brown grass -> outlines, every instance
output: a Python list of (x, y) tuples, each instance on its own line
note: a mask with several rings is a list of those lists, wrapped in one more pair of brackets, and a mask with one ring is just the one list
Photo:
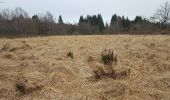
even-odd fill
[[(103, 100), (141, 100), (169, 100), (170, 96), (170, 36), (166, 35), (155, 35), (157, 36), (149, 35), (145, 36), (141, 35), (120, 35), (112, 36), (108, 35), (104, 36), (58, 36), (46, 37), (24, 38), (9, 39), (3, 38), (0, 39), (0, 50), (1, 48), (0, 57), (0, 100), (53, 100), (63, 99), (66, 100)], [(118, 57), (116, 64), (106, 65), (101, 62), (101, 52), (105, 49), (111, 49)], [(70, 59), (66, 56), (68, 51), (74, 52), (74, 59)]]

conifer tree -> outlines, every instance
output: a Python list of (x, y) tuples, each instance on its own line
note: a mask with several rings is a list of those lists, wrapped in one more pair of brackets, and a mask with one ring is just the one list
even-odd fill
[(101, 15), (99, 13), (98, 16), (98, 23), (100, 32), (103, 32), (104, 28), (105, 29), (103, 20)]
[(58, 21), (59, 24), (63, 24), (62, 16), (60, 14)]
[(83, 16), (80, 16), (79, 23), (84, 23), (85, 22)]

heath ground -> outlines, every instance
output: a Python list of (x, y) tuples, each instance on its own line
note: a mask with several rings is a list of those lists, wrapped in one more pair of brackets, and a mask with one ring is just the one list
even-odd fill
[[(97, 35), (85, 36), (55, 36), (43, 37), (21, 38), (16, 38), (12, 39), (4, 38), (0, 38), (0, 100), (71, 100), (140, 100), (170, 100), (170, 36), (166, 35), (101, 35), (103, 36)], [(101, 55), (106, 51), (111, 53), (114, 56), (114, 60), (108, 64), (104, 63)]]

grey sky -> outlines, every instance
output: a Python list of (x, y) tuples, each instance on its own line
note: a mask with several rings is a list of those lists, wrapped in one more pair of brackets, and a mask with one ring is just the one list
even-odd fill
[(9, 8), (9, 9), (13, 9), (16, 7), (20, 7), (27, 11), (31, 17), (34, 14), (40, 13), (44, 13), (47, 11), (51, 12), (54, 16), (57, 19), (60, 14), (62, 15), (64, 21), (66, 22), (77, 23), (79, 19), (80, 15), (94, 14), (98, 14), (98, 13), (102, 14), (104, 21), (110, 21), (112, 15), (116, 13), (116, 14), (123, 15), (127, 16), (132, 19), (133, 18), (137, 15), (148, 17), (152, 16), (155, 11), (160, 5), (161, 4), (167, 0), (0, 0), (0, 1), (4, 3), (0, 3), (0, 9)]

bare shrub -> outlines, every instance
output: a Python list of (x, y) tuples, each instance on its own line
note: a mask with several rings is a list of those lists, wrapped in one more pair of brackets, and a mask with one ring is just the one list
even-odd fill
[(103, 68), (99, 67), (98, 69), (93, 71), (94, 79), (99, 80), (103, 78), (109, 78), (118, 79), (128, 77), (130, 73), (130, 69), (128, 69), (121, 71), (112, 70), (112, 72), (106, 72)]
[(70, 50), (67, 54), (67, 56), (73, 59), (73, 54)]
[(127, 70), (126, 70), (118, 72), (114, 70), (114, 73), (105, 73), (105, 72), (101, 74), (101, 73), (95, 70), (94, 72), (93, 70), (94, 76), (95, 79), (108, 78), (118, 79), (127, 77), (129, 75), (130, 71), (130, 69), (129, 69)]
[(12, 59), (14, 59), (14, 56), (12, 54), (8, 53), (4, 55), (3, 58)]
[(113, 78), (116, 79), (123, 78), (128, 76), (130, 72), (130, 69), (126, 69), (128, 70), (125, 70), (118, 72), (115, 71), (113, 74)]
[(17, 92), (21, 95), (24, 95), (32, 93), (32, 92), (40, 90), (43, 86), (34, 86), (30, 87), (26, 85), (26, 81), (25, 83), (23, 82), (18, 82), (15, 84), (15, 88), (16, 92)]
[(100, 79), (105, 73), (104, 69), (100, 67), (98, 67), (98, 69), (93, 71), (93, 76), (94, 74), (95, 79)]

